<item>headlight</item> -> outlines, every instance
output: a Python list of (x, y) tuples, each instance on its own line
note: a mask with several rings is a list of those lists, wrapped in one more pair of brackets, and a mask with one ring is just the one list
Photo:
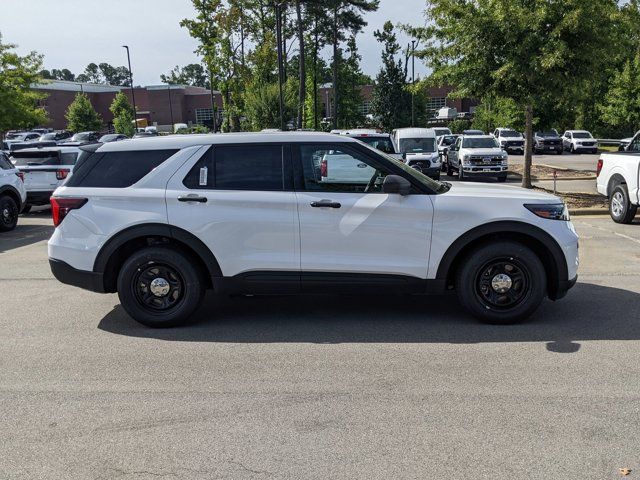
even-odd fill
[(564, 203), (558, 204), (524, 204), (525, 209), (526, 208), (537, 216), (547, 219), (569, 221), (570, 219), (569, 211)]
[(506, 141), (502, 141), (500, 142), (501, 146), (506, 146), (507, 142)]
[(470, 158), (470, 156), (468, 155), (463, 155), (462, 159), (463, 159), (464, 162), (468, 162)]

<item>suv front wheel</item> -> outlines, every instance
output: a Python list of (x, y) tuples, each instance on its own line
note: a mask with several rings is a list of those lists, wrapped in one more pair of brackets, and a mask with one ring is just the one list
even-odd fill
[(13, 230), (17, 224), (19, 211), (18, 206), (13, 198), (8, 195), (0, 195), (0, 232), (4, 232)]
[(117, 287), (120, 302), (129, 315), (138, 322), (150, 327), (162, 328), (175, 326), (185, 323), (199, 306), (204, 292), (202, 275), (192, 259), (179, 251), (163, 247), (148, 247), (135, 252), (125, 261), (118, 276)]
[(527, 318), (537, 309), (545, 295), (547, 282), (544, 268), (539, 258), (532, 250), (517, 242), (503, 241), (484, 245), (472, 252), (463, 262), (457, 272), (455, 286), (460, 303), (475, 316), (485, 323), (500, 324), (513, 323)]

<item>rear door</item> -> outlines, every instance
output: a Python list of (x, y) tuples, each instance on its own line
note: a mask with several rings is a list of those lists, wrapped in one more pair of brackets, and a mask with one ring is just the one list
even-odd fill
[(218, 261), (224, 277), (243, 275), (244, 279), (250, 278), (254, 291), (259, 291), (262, 285), (268, 284), (270, 278), (289, 285), (292, 290), (299, 290), (299, 234), (296, 201), (292, 186), (290, 148), (281, 144), (240, 144), (236, 145), (217, 145), (210, 148), (201, 157), (191, 159), (173, 175), (167, 186), (166, 197), (169, 223), (194, 234), (209, 248)]
[(56, 189), (61, 179), (61, 160), (59, 151), (37, 150), (39, 151), (17, 151), (12, 155), (12, 159), (17, 168), (24, 173), (24, 181), (27, 191), (36, 192), (41, 191), (43, 192), (52, 191)]

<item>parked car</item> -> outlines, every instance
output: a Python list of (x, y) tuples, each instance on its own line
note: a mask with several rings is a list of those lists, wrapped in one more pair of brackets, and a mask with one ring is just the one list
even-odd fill
[[(561, 199), (543, 192), (493, 185), (440, 183), (347, 136), (300, 132), (275, 134), (252, 133), (170, 137), (101, 144), (52, 196), (54, 232), (47, 246), (53, 276), (62, 282), (97, 292), (117, 292), (122, 306), (135, 320), (151, 327), (176, 326), (188, 321), (202, 302), (204, 291), (211, 288), (219, 294), (320, 293), (439, 294), (455, 290), (461, 303), (483, 322), (510, 323), (530, 317), (546, 295), (553, 300), (561, 299), (577, 280), (578, 239)], [(330, 151), (352, 156), (351, 169), (361, 171), (360, 162), (375, 172), (368, 183), (337, 184), (318, 182), (317, 160)]]
[(598, 143), (594, 137), (592, 136), (590, 132), (583, 130), (568, 130), (563, 135), (563, 147), (565, 151), (570, 151), (571, 153), (590, 152), (595, 154), (598, 150)]
[(493, 136), (487, 135), (462, 135), (456, 141), (448, 150), (447, 167), (447, 174), (451, 176), (454, 172), (458, 172), (459, 181), (469, 178), (478, 178), (495, 177), (500, 182), (505, 182), (507, 177), (508, 163), (508, 155), (499, 145), (497, 141)]
[(441, 165), (436, 144), (436, 133), (434, 129), (420, 128), (399, 128), (392, 132), (393, 143), (396, 150), (402, 156), (403, 160), (406, 164), (432, 178), (436, 179), (440, 178)]
[(342, 134), (359, 140), (381, 151), (397, 158), (401, 160), (401, 155), (396, 150), (392, 141), (390, 134), (377, 132), (376, 130), (367, 130), (359, 129), (357, 130), (346, 130), (339, 134)]
[(58, 146), (54, 147), (23, 149), (13, 153), (10, 159), (23, 176), (27, 193), (27, 197), (23, 211), (28, 212), (32, 206), (48, 205), (51, 196), (56, 188), (61, 185), (72, 172), (81, 150), (77, 147)]
[(515, 153), (524, 154), (525, 140), (521, 133), (509, 128), (497, 128), (493, 133), (493, 135), (498, 142), (501, 148), (508, 153)]
[(89, 131), (85, 132), (80, 132), (75, 134), (71, 137), (69, 141), (73, 143), (82, 144), (87, 144), (97, 142), (101, 136), (99, 132), (93, 131)]
[(473, 114), (470, 112), (460, 112), (457, 114), (457, 118), (460, 119), (466, 120), (470, 120), (473, 118)]
[(447, 154), (449, 149), (455, 142), (460, 135), (443, 135), (437, 138), (437, 145), (438, 153), (440, 157), (441, 165), (441, 171), (446, 171), (447, 158)]
[(633, 138), (625, 152), (602, 153), (597, 164), (597, 178), (596, 182), (598, 193), (609, 197), (609, 210), (611, 218), (617, 223), (627, 224), (632, 222), (637, 212), (640, 201), (640, 131)]
[(542, 131), (534, 133), (533, 142), (533, 153), (548, 153), (546, 152), (555, 153), (561, 155), (563, 152), (563, 141), (556, 130), (552, 130)]
[(105, 143), (124, 140), (128, 139), (130, 138), (126, 135), (122, 134), (108, 134), (101, 136), (98, 141), (100, 143)]
[(3, 141), (3, 150), (10, 150), (12, 144), (16, 143), (20, 143), (33, 142), (39, 139), (41, 135), (40, 133), (28, 131), (29, 132), (17, 132), (7, 133)]
[(70, 139), (73, 135), (73, 133), (65, 130), (58, 131), (45, 133), (37, 140), (40, 142), (54, 142), (58, 143), (66, 141)]
[(485, 133), (481, 130), (471, 129), (467, 129), (469, 130), (463, 130), (462, 134), (467, 136), (480, 135), (485, 135)]
[(628, 147), (631, 143), (634, 137), (627, 137), (629, 138), (624, 138), (620, 140), (620, 143), (618, 147), (618, 151), (626, 151)]
[(450, 135), (452, 134), (451, 130), (447, 127), (434, 127), (433, 129), (437, 139), (441, 136), (446, 135)]
[(4, 154), (0, 152), (0, 232), (4, 232), (12, 230), (16, 227), (19, 214), (25, 203), (27, 195), (23, 180), (23, 176)]

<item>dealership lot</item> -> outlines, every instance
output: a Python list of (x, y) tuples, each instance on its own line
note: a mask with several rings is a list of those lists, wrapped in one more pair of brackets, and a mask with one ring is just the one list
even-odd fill
[(0, 466), (3, 478), (344, 478), (617, 478), (619, 467), (640, 469), (634, 439), (640, 427), (640, 374), (637, 359), (640, 352), (640, 224), (617, 226), (607, 217), (578, 217), (574, 223), (582, 236), (580, 281), (560, 303), (545, 302), (529, 323), (500, 328), (474, 323), (453, 297), (301, 297), (209, 299), (193, 325), (181, 329), (151, 330), (134, 323), (122, 310), (115, 295), (98, 295), (62, 285), (52, 278), (46, 260), (46, 239), (53, 229), (45, 213), (24, 217), (15, 231), (0, 237), (0, 284), (3, 293), (0, 320), (0, 414), (3, 419)]

